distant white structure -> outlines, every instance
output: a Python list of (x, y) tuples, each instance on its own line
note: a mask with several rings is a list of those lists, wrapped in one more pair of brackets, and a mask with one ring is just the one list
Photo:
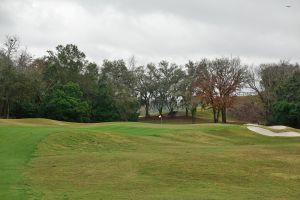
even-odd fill
[(239, 96), (254, 96), (258, 94), (255, 92), (237, 92), (236, 95)]
[(240, 90), (235, 93), (237, 97), (238, 96), (253, 96), (257, 95), (257, 92), (256, 92), (250, 88), (246, 87)]

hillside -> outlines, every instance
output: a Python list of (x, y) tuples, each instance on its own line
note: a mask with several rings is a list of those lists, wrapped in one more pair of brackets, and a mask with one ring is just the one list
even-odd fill
[(86, 124), (68, 123), (43, 119), (27, 119), (23, 120), (0, 120), (0, 199), (151, 199), (273, 199), (298, 199), (300, 195), (300, 160), (299, 156), (300, 148), (300, 138), (272, 138), (258, 135), (246, 129), (245, 125), (197, 124), (183, 125), (140, 123), (114, 123)]

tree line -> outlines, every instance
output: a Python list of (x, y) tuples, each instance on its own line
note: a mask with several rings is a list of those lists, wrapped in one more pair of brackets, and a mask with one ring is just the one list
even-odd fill
[(267, 64), (263, 64), (259, 66), (256, 70), (249, 70), (249, 74), (248, 83), (249, 87), (253, 89), (258, 95), (260, 99), (264, 106), (266, 121), (269, 124), (282, 124), (290, 126), (300, 128), (300, 68), (299, 64), (291, 64), (286, 61), (280, 61), (279, 63)]
[[(49, 50), (45, 56), (35, 59), (26, 51), (19, 48), (19, 41), (16, 37), (8, 36), (0, 51), (0, 98), (0, 117), (7, 118), (43, 117), (60, 120), (82, 122), (119, 121), (137, 121), (141, 107), (145, 110), (145, 117), (150, 117), (150, 110), (155, 110), (161, 115), (175, 116), (178, 109), (184, 109), (187, 116), (195, 117), (198, 105), (212, 109), (214, 122), (221, 122), (226, 123), (227, 109), (233, 105), (237, 92), (247, 85), (255, 89), (266, 106), (266, 116), (273, 112), (281, 112), (285, 99), (279, 99), (275, 106), (270, 99), (274, 100), (274, 96), (267, 95), (272, 88), (265, 85), (266, 78), (261, 71), (268, 69), (277, 67), (271, 64), (265, 67), (261, 67), (260, 73), (254, 73), (246, 66), (242, 64), (239, 58), (229, 58), (203, 59), (198, 62), (190, 61), (183, 66), (163, 61), (157, 64), (152, 63), (142, 66), (136, 66), (133, 58), (128, 64), (123, 60), (104, 60), (101, 66), (87, 60), (85, 53), (80, 51), (76, 45), (70, 44), (64, 46), (59, 44), (54, 51)], [(286, 78), (294, 83), (291, 78), (298, 79), (298, 75), (290, 75)], [(298, 65), (285, 64), (293, 67), (293, 73), (299, 69)], [(283, 81), (285, 88), (294, 87)], [(268, 122), (273, 122), (280, 119), (272, 117)], [(289, 94), (280, 95), (273, 91), (279, 96), (289, 96)]]

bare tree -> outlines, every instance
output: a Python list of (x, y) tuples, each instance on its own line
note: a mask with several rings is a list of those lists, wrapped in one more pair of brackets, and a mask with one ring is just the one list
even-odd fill
[(185, 74), (182, 76), (184, 76), (179, 86), (180, 87), (179, 91), (180, 91), (181, 100), (181, 104), (185, 110), (186, 116), (187, 118), (190, 110), (191, 112), (192, 107), (194, 106), (194, 102), (193, 97), (195, 94), (195, 88), (194, 86), (196, 82), (196, 65), (194, 62), (190, 61), (185, 65), (186, 70)]
[(227, 108), (230, 107), (233, 102), (236, 92), (242, 88), (247, 76), (246, 77), (247, 72), (246, 67), (241, 65), (239, 58), (231, 58), (233, 59), (225, 58), (221, 58), (210, 61), (206, 60), (202, 60), (199, 64), (199, 82), (198, 80), (199, 85), (200, 93), (202, 97), (206, 102), (212, 106), (214, 117), (214, 122), (218, 122), (219, 114), (221, 111), (222, 118), (222, 122), (225, 123), (227, 122)]
[(197, 92), (201, 99), (206, 103), (210, 105), (213, 111), (213, 117), (214, 123), (217, 123), (219, 119), (220, 108), (219, 103), (219, 98), (217, 93), (216, 92), (215, 88), (216, 82), (216, 78), (212, 69), (210, 66), (210, 61), (203, 59), (202, 61), (197, 64), (197, 73), (196, 71), (197, 77), (197, 83), (196, 81)]
[(217, 59), (211, 63), (212, 65), (213, 71), (215, 72), (216, 80), (216, 89), (219, 96), (222, 118), (222, 122), (225, 123), (227, 122), (227, 108), (230, 107), (233, 102), (233, 98), (236, 94), (236, 92), (242, 88), (246, 80), (247, 74), (247, 68), (241, 65), (240, 59), (238, 58), (234, 58), (230, 59), (226, 58), (220, 58), (222, 59)]
[(138, 97), (141, 105), (145, 107), (145, 117), (150, 117), (150, 113), (149, 112), (151, 100), (157, 87), (155, 75), (156, 71), (155, 65), (150, 63), (145, 68), (144, 66), (138, 67), (135, 70), (136, 85), (136, 89), (138, 93)]
[(6, 118), (10, 118), (10, 102), (11, 98), (15, 93), (14, 86), (16, 83), (14, 79), (15, 79), (15, 75), (13, 65), (14, 67), (14, 62), (13, 58), (16, 54), (19, 48), (19, 41), (17, 37), (15, 36), (7, 36), (2, 49), (1, 64), (1, 73), (6, 75), (0, 78), (2, 83), (1, 86), (2, 95), (1, 102), (1, 115), (4, 116), (5, 114)]
[(135, 69), (137, 61), (136, 60), (135, 56), (131, 56), (128, 60), (128, 67), (130, 71), (133, 71)]
[(17, 61), (17, 66), (22, 69), (24, 69), (28, 67), (33, 61), (33, 60), (32, 56), (28, 53), (27, 49), (24, 49), (23, 51), (22, 49), (18, 57), (16, 63)]
[(3, 50), (5, 54), (8, 59), (8, 60), (13, 58), (11, 57), (18, 51), (19, 47), (19, 40), (17, 36), (6, 36), (6, 41), (5, 39)]

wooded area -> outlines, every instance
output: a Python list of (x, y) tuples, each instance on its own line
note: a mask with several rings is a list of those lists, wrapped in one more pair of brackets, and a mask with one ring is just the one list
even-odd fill
[(26, 51), (19, 48), (19, 41), (17, 37), (8, 36), (1, 48), (0, 57), (0, 94), (1, 98), (0, 107), (0, 117), (7, 118), (43, 117), (60, 120), (84, 122), (119, 121), (138, 121), (140, 107), (145, 109), (146, 117), (150, 117), (150, 109), (155, 110), (161, 115), (166, 114), (162, 110), (168, 110), (168, 115), (175, 115), (178, 109), (184, 109), (187, 115), (195, 116), (198, 106), (212, 107), (214, 122), (221, 122), (226, 123), (227, 110), (233, 105), (236, 94), (245, 87), (250, 87), (256, 91), (265, 108), (265, 116), (268, 123), (280, 123), (299, 127), (300, 121), (300, 72), (299, 65), (282, 62), (275, 64), (263, 64), (255, 71), (251, 68), (242, 64), (239, 58), (230, 58), (202, 59), (198, 62), (189, 61), (186, 65), (182, 66), (164, 61), (157, 63), (150, 63), (145, 66), (136, 66), (134, 59), (128, 64), (123, 60), (104, 60), (101, 66), (87, 60), (86, 55), (74, 44), (58, 45), (54, 51), (49, 50), (45, 56), (40, 58), (34, 58)]

